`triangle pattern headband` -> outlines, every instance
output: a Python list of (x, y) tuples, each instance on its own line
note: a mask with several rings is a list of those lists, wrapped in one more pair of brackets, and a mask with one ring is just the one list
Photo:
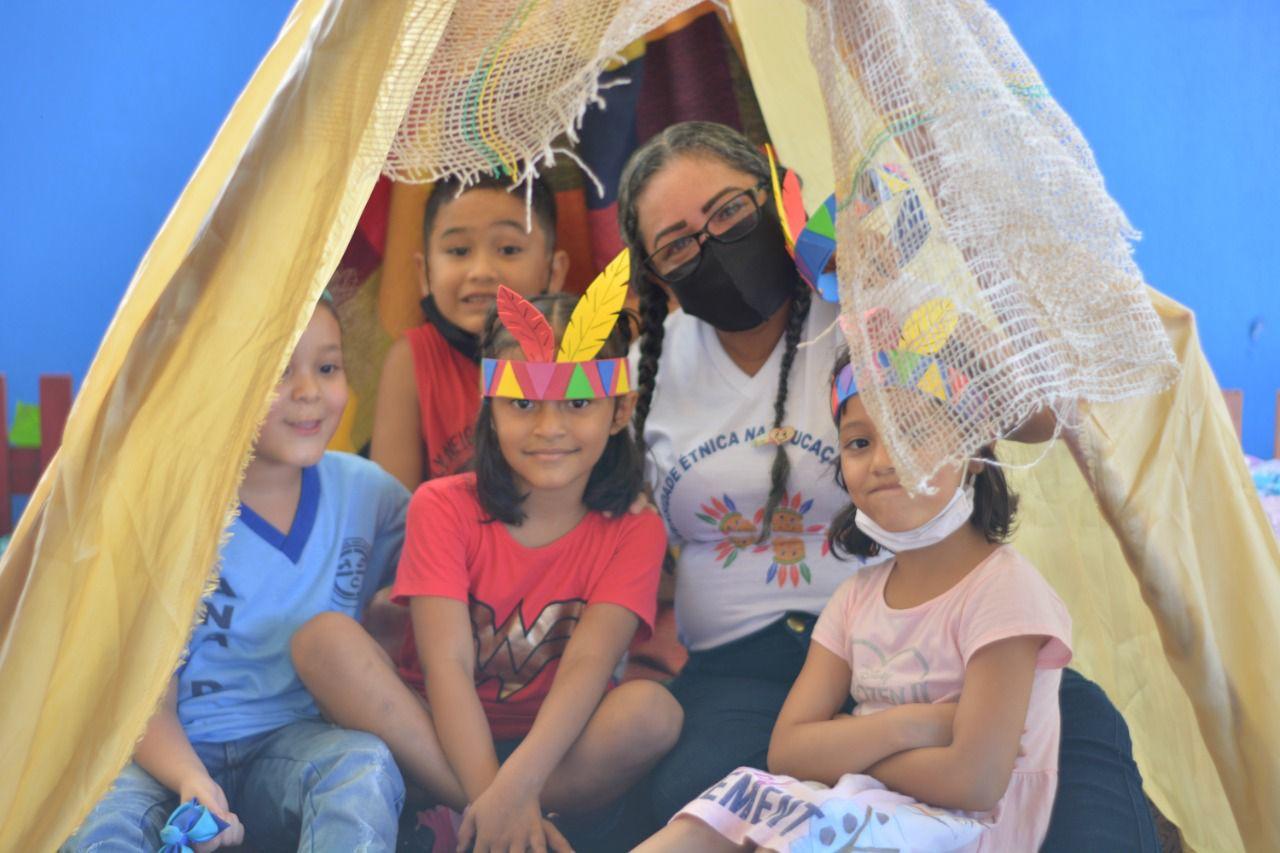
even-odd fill
[(604, 359), (595, 358), (614, 329), (626, 297), (630, 273), (630, 253), (624, 249), (587, 288), (571, 315), (557, 352), (552, 326), (535, 306), (513, 290), (500, 285), (495, 308), (503, 325), (516, 341), (524, 356), (524, 360), (484, 358), (481, 363), (481, 392), (486, 397), (537, 400), (591, 399), (621, 395), (632, 391), (629, 360), (625, 357)]
[[(876, 350), (872, 360), (872, 378), (879, 387), (913, 389), (958, 409), (963, 413), (983, 402), (980, 395), (968, 392), (971, 377), (936, 356), (947, 344), (959, 321), (959, 314), (953, 302), (945, 298), (935, 298), (927, 301), (912, 311), (903, 324), (896, 345)], [(831, 409), (833, 417), (838, 420), (840, 410), (846, 401), (859, 393), (854, 364), (844, 366), (834, 379), (831, 389)], [(877, 308), (867, 312), (866, 319), (869, 326), (883, 325), (886, 308)]]

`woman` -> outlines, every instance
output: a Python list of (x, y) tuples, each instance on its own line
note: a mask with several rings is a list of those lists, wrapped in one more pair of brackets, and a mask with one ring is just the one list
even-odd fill
[[(826, 384), (840, 335), (819, 336), (837, 320), (837, 306), (811, 299), (786, 250), (769, 191), (769, 162), (742, 134), (720, 124), (692, 122), (670, 127), (634, 152), (620, 180), (619, 215), (623, 239), (631, 251), (641, 298), (641, 331), (636, 428), (647, 450), (649, 481), (673, 543), (677, 545), (675, 606), (681, 637), (691, 650), (688, 664), (671, 686), (685, 713), (684, 730), (675, 748), (653, 771), (648, 792), (651, 829), (736, 766), (765, 766), (770, 733), (789, 688), (803, 664), (814, 620), (838, 584), (860, 565), (837, 560), (825, 551), (825, 530), (845, 500), (832, 475), (837, 449)], [(1059, 790), (1045, 850), (1156, 850), (1155, 834), (1123, 719), (1097, 686), (1067, 669), (1061, 688), (1062, 731)], [(1042, 420), (1013, 436), (1023, 441), (1046, 438)], [(668, 316), (669, 293), (684, 310)]]

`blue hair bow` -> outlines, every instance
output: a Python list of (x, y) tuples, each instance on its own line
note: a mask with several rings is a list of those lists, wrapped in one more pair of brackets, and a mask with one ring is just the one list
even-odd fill
[(170, 815), (160, 834), (162, 845), (157, 853), (193, 853), (193, 844), (212, 840), (229, 825), (193, 799), (178, 806)]

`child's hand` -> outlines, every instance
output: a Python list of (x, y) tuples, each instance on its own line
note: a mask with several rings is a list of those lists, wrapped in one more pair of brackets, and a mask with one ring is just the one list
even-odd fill
[(465, 810), (458, 836), (458, 853), (469, 850), (479, 853), (502, 853), (531, 850), (537, 853), (573, 853), (570, 846), (556, 827), (543, 817), (537, 798), (525, 796), (513, 799), (495, 786), (491, 786)]
[(244, 842), (244, 828), (238, 818), (230, 809), (225, 793), (207, 774), (184, 780), (179, 791), (179, 801), (184, 803), (194, 799), (227, 824), (226, 828), (210, 841), (197, 844), (194, 849), (198, 853), (209, 853), (222, 847), (232, 847)]

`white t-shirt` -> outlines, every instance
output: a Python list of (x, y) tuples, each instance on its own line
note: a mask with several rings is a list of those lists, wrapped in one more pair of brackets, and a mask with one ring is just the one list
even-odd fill
[(728, 357), (711, 326), (678, 310), (668, 317), (654, 395), (645, 431), (649, 450), (645, 472), (673, 544), (680, 548), (676, 574), (675, 608), (681, 640), (694, 652), (713, 648), (758, 631), (792, 610), (818, 614), (839, 584), (862, 564), (857, 560), (839, 561), (827, 551), (826, 534), (830, 521), (850, 500), (834, 480), (840, 451), (829, 405), (829, 377), (842, 336), (833, 326), (839, 312), (835, 305), (814, 299), (801, 340), (810, 341), (827, 332), (820, 342), (798, 349), (791, 371), (784, 425), (796, 428), (787, 448), (792, 468), (785, 500), (776, 511), (771, 541), (757, 542), (776, 446), (752, 441), (770, 430), (785, 337), (755, 376), (748, 376)]

